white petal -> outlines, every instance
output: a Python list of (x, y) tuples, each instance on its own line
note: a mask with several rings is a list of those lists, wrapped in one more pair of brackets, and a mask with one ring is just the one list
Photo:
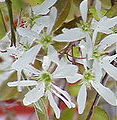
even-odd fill
[(69, 76), (66, 78), (69, 83), (74, 83), (82, 79), (83, 77), (84, 76), (80, 74), (76, 74), (72, 76)]
[(60, 42), (73, 42), (81, 39), (85, 37), (87, 35), (79, 28), (75, 28), (67, 30), (62, 34), (58, 35), (53, 38), (55, 41)]
[(52, 7), (50, 11), (49, 18), (49, 25), (47, 29), (47, 33), (49, 33), (50, 34), (55, 23), (57, 15), (57, 9), (54, 7)]
[(20, 27), (18, 28), (17, 29), (18, 33), (22, 36), (24, 37), (28, 37), (32, 39), (38, 39), (39, 37), (38, 33), (35, 32), (29, 29)]
[(76, 74), (78, 70), (78, 67), (74, 65), (68, 64), (64, 64), (60, 63), (59, 66), (58, 66), (53, 74), (53, 77), (56, 78), (65, 78), (69, 76), (72, 76)]
[(111, 28), (115, 26), (116, 24), (117, 26), (117, 15), (116, 17), (110, 18), (105, 18), (103, 23), (103, 27), (104, 26), (108, 28)]
[(68, 93), (57, 86), (53, 84), (51, 85), (61, 94), (66, 98), (71, 105), (71, 107), (73, 107), (74, 109), (75, 105), (72, 101), (71, 103), (71, 98), (69, 94)]
[(77, 97), (78, 109), (79, 114), (82, 114), (85, 108), (86, 101), (87, 95), (86, 86), (87, 85), (83, 84), (80, 89)]
[(43, 61), (42, 67), (45, 71), (49, 69), (51, 62), (48, 56), (44, 56)]
[(53, 97), (51, 92), (48, 90), (46, 91), (48, 98), (48, 99), (50, 103), (50, 104), (54, 111), (57, 119), (61, 118), (60, 117), (60, 110), (57, 105)]
[(91, 24), (91, 25), (94, 30), (97, 26), (98, 25), (98, 21), (93, 18)]
[(72, 107), (70, 103), (68, 102), (70, 101), (68, 101), (62, 96), (55, 91), (53, 90), (51, 91), (58, 97), (66, 104), (68, 108), (71, 108)]
[(49, 21), (50, 17), (48, 16), (43, 16), (37, 19), (36, 20), (36, 24), (40, 25), (38, 26), (48, 27), (49, 25)]
[(41, 84), (39, 89), (38, 87), (31, 89), (33, 90), (31, 90), (26, 94), (24, 99), (23, 100), (23, 104), (26, 105), (26, 106), (36, 102), (42, 97), (44, 96), (45, 85), (43, 84)]
[(43, 15), (48, 13), (49, 12), (49, 8), (55, 4), (57, 0), (46, 0), (40, 5), (39, 5), (32, 7), (32, 9), (35, 15)]
[(102, 65), (103, 69), (109, 74), (109, 76), (113, 77), (117, 82), (117, 68), (112, 65), (113, 64), (107, 63), (103, 63)]
[(29, 80), (24, 80), (20, 81), (9, 82), (6, 84), (10, 87), (19, 86), (32, 86), (37, 85), (37, 81)]
[(88, 7), (88, 1), (87, 0), (83, 0), (80, 5), (80, 10), (83, 21), (86, 22), (87, 21), (87, 17)]
[(31, 29), (33, 31), (39, 34), (41, 34), (39, 33), (43, 30), (44, 26), (45, 25), (39, 24), (36, 22)]
[(102, 57), (102, 62), (105, 63), (110, 63), (117, 58), (117, 54), (110, 56), (105, 56), (103, 59)]
[(92, 40), (94, 46), (97, 36), (98, 32), (97, 28), (96, 28), (93, 33), (93, 35)]
[(36, 74), (40, 74), (38, 73), (42, 72), (31, 65), (27, 65), (25, 69), (25, 71)]
[(98, 82), (94, 82), (92, 81), (91, 83), (94, 88), (106, 101), (110, 104), (114, 106), (116, 106), (117, 105), (116, 101), (116, 97), (114, 93), (108, 88), (104, 86), (100, 83)]
[(102, 17), (101, 12), (101, 4), (100, 0), (96, 0), (95, 7), (97, 11), (99, 17)]
[(33, 47), (27, 51), (17, 60), (12, 64), (12, 69), (17, 70), (17, 71), (21, 70), (25, 68), (31, 63), (33, 64), (35, 60), (36, 56), (39, 51), (41, 47), (40, 45), (37, 45)]
[(57, 52), (54, 48), (53, 46), (49, 45), (48, 48), (48, 55), (49, 59), (55, 63), (59, 63), (58, 53)]
[(94, 58), (93, 67), (93, 71), (95, 75), (97, 81), (100, 82), (102, 75), (102, 66), (99, 60), (95, 59)]
[(117, 42), (117, 34), (113, 34), (109, 35), (103, 39), (100, 43), (99, 50), (103, 51), (104, 50), (108, 47)]

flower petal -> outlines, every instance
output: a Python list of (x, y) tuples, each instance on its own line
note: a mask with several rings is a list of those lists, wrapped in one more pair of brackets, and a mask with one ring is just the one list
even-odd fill
[(49, 25), (47, 29), (47, 33), (50, 34), (55, 23), (57, 15), (57, 9), (54, 7), (52, 7), (50, 11), (49, 18), (49, 22), (48, 20)]
[(49, 45), (48, 48), (48, 55), (46, 56), (48, 56), (50, 60), (57, 64), (58, 63), (59, 63), (58, 53), (57, 52), (54, 48), (53, 46)]
[(102, 51), (106, 49), (108, 47), (115, 43), (117, 43), (117, 39), (115, 38), (117, 38), (117, 34), (113, 34), (109, 35), (103, 39), (100, 43), (99, 50)]
[(103, 63), (102, 66), (105, 71), (112, 77), (117, 81), (117, 68), (112, 65), (113, 64), (107, 63)]
[(53, 84), (51, 85), (61, 94), (66, 98), (71, 105), (71, 107), (73, 107), (74, 109), (75, 105), (72, 101), (71, 103), (71, 98), (69, 94), (68, 93), (57, 86)]
[(73, 42), (81, 39), (85, 37), (87, 35), (79, 28), (72, 28), (74, 29), (70, 29), (64, 30), (66, 31), (62, 34), (55, 36), (53, 39), (58, 42)]
[(37, 81), (29, 80), (24, 80), (20, 81), (9, 82), (6, 84), (10, 87), (19, 86), (32, 86), (37, 85)]
[(17, 71), (21, 70), (25, 68), (31, 63), (33, 64), (35, 60), (36, 56), (39, 51), (41, 47), (40, 45), (37, 45), (33, 47), (27, 51), (17, 60), (12, 64), (12, 69), (17, 70)]
[(71, 108), (72, 107), (68, 100), (67, 100), (62, 96), (55, 91), (53, 90), (51, 91), (58, 97), (66, 104), (68, 108)]
[(98, 82), (94, 82), (92, 81), (91, 83), (94, 88), (106, 101), (110, 104), (114, 106), (116, 106), (117, 105), (116, 101), (116, 97), (114, 93), (108, 88), (104, 86), (100, 83)]
[(46, 91), (48, 98), (48, 99), (50, 103), (50, 105), (53, 109), (55, 113), (57, 119), (61, 118), (60, 117), (60, 110), (57, 105), (53, 97), (51, 92), (48, 90)]
[(66, 78), (69, 83), (74, 83), (82, 79), (83, 77), (84, 76), (80, 74), (76, 74), (73, 76), (69, 76)]
[(46, 72), (50, 66), (51, 62), (48, 56), (44, 56), (43, 58), (43, 62), (42, 67)]
[(77, 97), (78, 110), (79, 114), (82, 114), (85, 108), (86, 101), (87, 95), (86, 86), (87, 85), (83, 84), (80, 89)]
[(58, 0), (46, 0), (40, 5), (39, 5), (32, 7), (32, 10), (35, 15), (44, 15), (48, 13), (50, 11), (49, 8), (53, 6), (57, 1)]
[(102, 66), (99, 60), (95, 59), (94, 58), (93, 67), (93, 71), (95, 75), (96, 79), (95, 77), (96, 81), (100, 82), (102, 77)]
[(36, 87), (37, 88), (34, 88), (28, 92), (25, 96), (23, 100), (23, 104), (26, 105), (26, 106), (36, 102), (42, 97), (44, 96), (45, 85), (44, 84), (40, 84), (40, 88)]
[(17, 29), (18, 32), (21, 36), (26, 37), (27, 37), (31, 39), (39, 39), (39, 37), (38, 33), (35, 32), (27, 28), (24, 28), (20, 27), (18, 28)]
[(65, 78), (69, 76), (72, 76), (76, 74), (78, 70), (78, 67), (74, 65), (64, 63), (60, 62), (59, 65), (54, 72), (53, 75), (54, 78)]
[(87, 17), (88, 7), (88, 1), (87, 0), (83, 0), (80, 5), (80, 10), (83, 21), (86, 22), (87, 21)]
[(97, 11), (99, 17), (102, 17), (101, 12), (101, 4), (100, 0), (96, 0), (95, 7), (95, 8)]

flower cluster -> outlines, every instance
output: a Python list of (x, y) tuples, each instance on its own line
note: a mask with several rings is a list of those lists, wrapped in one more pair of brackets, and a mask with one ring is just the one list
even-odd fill
[[(55, 33), (54, 26), (56, 22), (57, 16), (57, 11), (56, 7), (53, 7), (57, 0), (46, 0), (40, 5), (35, 6), (29, 9), (30, 16), (27, 20), (23, 26), (19, 24), (16, 29), (16, 47), (10, 47), (10, 41), (11, 31), (8, 32), (5, 37), (1, 40), (0, 47), (1, 51), (0, 58), (0, 64), (1, 68), (0, 77), (7, 79), (15, 70), (17, 73), (17, 80), (12, 82), (8, 82), (8, 87), (17, 87), (20, 92), (22, 91), (24, 87), (27, 87), (29, 91), (25, 95), (23, 101), (24, 105), (36, 104), (42, 97), (48, 98), (50, 105), (53, 109), (56, 116), (56, 118), (60, 118), (60, 110), (57, 104), (55, 97), (56, 96), (64, 102), (68, 108), (74, 108), (75, 106), (68, 92), (59, 87), (58, 82), (64, 79), (69, 83), (74, 83), (78, 82), (81, 86), (77, 97), (77, 101), (79, 115), (83, 113), (85, 108), (87, 95), (87, 90), (94, 88), (110, 105), (117, 106), (117, 99), (114, 93), (108, 88), (103, 85), (101, 81), (106, 73), (115, 80), (117, 80), (117, 68), (113, 64), (117, 57), (116, 51), (116, 47), (114, 45), (114, 54), (110, 54), (112, 50), (108, 49), (112, 47), (112, 45), (117, 43), (117, 35), (114, 30), (117, 24), (117, 17), (109, 18), (101, 14), (101, 2), (98, 0), (96, 0), (95, 6), (99, 19), (100, 20), (96, 20), (96, 18), (88, 19), (88, 0), (83, 0), (79, 6), (82, 19), (78, 24), (77, 22), (77, 27), (69, 29), (67, 28), (62, 29), (61, 33), (56, 35)], [(67, 43), (61, 50), (57, 50), (55, 47), (55, 43)], [(100, 32), (106, 36), (101, 39), (101, 42), (97, 43), (97, 39)], [(78, 48), (78, 56), (73, 54), (73, 50)], [(80, 71), (79, 65), (81, 63), (84, 70), (83, 72)], [(36, 61), (38, 61), (42, 64), (36, 67)]]

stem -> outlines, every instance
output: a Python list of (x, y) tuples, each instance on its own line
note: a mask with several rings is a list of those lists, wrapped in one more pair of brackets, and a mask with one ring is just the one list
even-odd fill
[(15, 32), (16, 30), (14, 25), (13, 18), (12, 8), (12, 4), (11, 0), (5, 0), (5, 1), (7, 5), (9, 15), (10, 21), (11, 35), (11, 48), (13, 45), (16, 46), (16, 41)]
[[(46, 106), (44, 102), (46, 100), (42, 98), (36, 103), (35, 102), (35, 106), (34, 106), (37, 117), (39, 120), (49, 120), (49, 118), (47, 112)], [(37, 108), (36, 105), (37, 104), (39, 104), (39, 106), (42, 110), (42, 111)]]
[(6, 27), (4, 18), (2, 12), (1, 7), (0, 9), (0, 15), (2, 19), (3, 24), (5, 31), (6, 32), (7, 32), (7, 28)]

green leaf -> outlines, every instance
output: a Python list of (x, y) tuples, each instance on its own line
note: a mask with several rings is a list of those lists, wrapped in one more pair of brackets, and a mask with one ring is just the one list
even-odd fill
[(73, 120), (74, 115), (75, 113), (75, 109), (67, 109), (69, 108), (66, 109), (62, 111), (60, 120)]
[(73, 56), (75, 57), (79, 57), (79, 47), (74, 47), (73, 50)]
[(18, 92), (16, 87), (11, 87), (7, 86), (7, 83), (13, 81), (17, 79), (16, 77), (16, 73), (13, 73), (8, 80), (4, 81), (0, 87), (0, 101), (12, 99), (16, 97), (16, 96), (20, 97), (19, 96), (17, 96), (21, 94)]
[(117, 16), (117, 4), (116, 4), (113, 6), (112, 7), (107, 13), (106, 16), (111, 17), (115, 16), (116, 14)]
[(102, 6), (106, 9), (110, 9), (112, 5), (111, 2), (111, 0), (100, 0), (102, 4)]
[(117, 116), (116, 117), (115, 115), (114, 120), (117, 120)]
[(91, 120), (109, 120), (109, 117), (105, 110), (99, 107), (95, 107), (94, 110), (94, 112)]
[(78, 9), (78, 7), (80, 4), (81, 0), (71, 0), (71, 5), (70, 10), (68, 16), (66, 20), (67, 21), (73, 20), (76, 15), (77, 17), (80, 13)]
[(3, 22), (3, 14), (0, 8), (0, 38), (1, 40), (3, 36), (5, 36), (6, 31), (5, 30)]
[(59, 27), (60, 27), (60, 24), (61, 26), (66, 19), (69, 13), (71, 5), (71, 0), (58, 0), (58, 1), (55, 6), (57, 9), (57, 16), (56, 23), (54, 27), (54, 31), (55, 30)]

